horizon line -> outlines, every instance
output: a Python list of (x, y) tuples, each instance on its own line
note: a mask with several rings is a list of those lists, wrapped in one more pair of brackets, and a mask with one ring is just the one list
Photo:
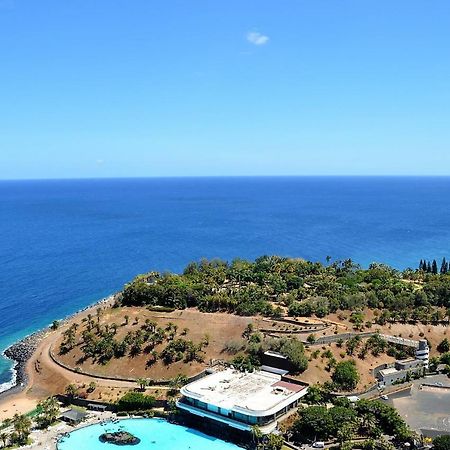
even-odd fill
[(158, 179), (212, 179), (247, 178), (450, 178), (450, 174), (427, 175), (409, 174), (307, 174), (300, 175), (160, 175), (138, 176), (114, 176), (96, 177), (92, 176), (82, 177), (47, 177), (25, 178), (0, 178), (0, 182), (41, 181), (85, 181), (118, 180), (135, 180)]

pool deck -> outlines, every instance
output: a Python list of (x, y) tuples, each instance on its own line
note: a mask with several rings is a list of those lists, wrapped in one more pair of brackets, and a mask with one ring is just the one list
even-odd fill
[(20, 448), (42, 450), (53, 450), (57, 449), (57, 440), (60, 435), (71, 432), (84, 427), (98, 423), (104, 420), (109, 420), (116, 417), (112, 412), (96, 412), (90, 411), (88, 418), (77, 426), (72, 426), (66, 423), (62, 422), (50, 427), (46, 430), (33, 430), (30, 436), (32, 444)]

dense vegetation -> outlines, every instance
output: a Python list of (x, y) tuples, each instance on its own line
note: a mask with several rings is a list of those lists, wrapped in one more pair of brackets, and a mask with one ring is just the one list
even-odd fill
[(156, 399), (152, 396), (146, 395), (140, 392), (136, 392), (130, 391), (124, 395), (119, 399), (117, 403), (117, 407), (118, 411), (128, 411), (147, 410), (152, 409), (155, 405)]
[[(2, 448), (16, 448), (31, 444), (30, 436), (33, 424), (31, 418), (30, 419), (31, 414), (25, 415), (20, 415), (16, 413), (12, 418), (4, 420), (0, 425), (0, 441), (2, 444)], [(59, 412), (58, 404), (54, 398), (50, 398), (39, 403), (35, 411), (35, 423), (38, 428), (43, 428), (55, 422)]]
[(412, 434), (404, 421), (393, 407), (379, 401), (360, 400), (354, 406), (345, 398), (336, 398), (332, 408), (320, 405), (315, 405), (298, 410), (298, 418), (291, 429), (294, 440), (300, 443), (306, 443), (318, 440), (324, 440), (335, 439), (341, 444), (359, 436), (374, 439), (379, 439), (384, 435), (391, 436), (398, 442), (404, 443), (411, 439)]
[(332, 380), (336, 389), (339, 390), (350, 391), (356, 388), (359, 381), (360, 377), (355, 364), (354, 360), (348, 360), (339, 362), (335, 365), (333, 374), (332, 375)]
[[(247, 343), (244, 347), (239, 349), (245, 350), (245, 354), (241, 354), (232, 360), (234, 367), (242, 371), (252, 371), (261, 365), (264, 352), (270, 350), (278, 352), (287, 358), (291, 364), (293, 372), (297, 373), (305, 371), (308, 366), (308, 360), (304, 352), (304, 344), (295, 338), (265, 338), (260, 332), (253, 332), (253, 325), (249, 324), (243, 336), (247, 338)], [(235, 349), (228, 345), (224, 351), (233, 352)]]
[(335, 262), (327, 266), (299, 259), (292, 259), (275, 256), (263, 256), (252, 262), (238, 259), (229, 263), (219, 260), (205, 261), (189, 264), (182, 274), (162, 274), (154, 272), (136, 277), (133, 281), (125, 286), (121, 301), (122, 305), (145, 305), (151, 307), (157, 306), (181, 309), (196, 306), (202, 311), (223, 311), (244, 315), (262, 314), (268, 316), (280, 316), (283, 307), (287, 307), (291, 316), (307, 316), (314, 315), (321, 317), (338, 310), (358, 311), (366, 307), (381, 310), (376, 322), (383, 324), (389, 321), (404, 321), (439, 322), (445, 319), (450, 309), (450, 274), (446, 271), (434, 273), (422, 269), (401, 272), (381, 264), (373, 264), (366, 270), (348, 260)]
[(443, 435), (441, 436), (437, 436), (433, 441), (433, 448), (436, 450), (450, 450), (450, 435)]

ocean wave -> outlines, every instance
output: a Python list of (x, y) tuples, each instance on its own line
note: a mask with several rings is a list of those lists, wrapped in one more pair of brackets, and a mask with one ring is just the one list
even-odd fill
[[(16, 369), (17, 363), (16, 361), (13, 367), (8, 370), (11, 374), (9, 381), (0, 384), (0, 393), (4, 392), (16, 386), (17, 378), (17, 371)], [(4, 356), (3, 353), (2, 356)]]

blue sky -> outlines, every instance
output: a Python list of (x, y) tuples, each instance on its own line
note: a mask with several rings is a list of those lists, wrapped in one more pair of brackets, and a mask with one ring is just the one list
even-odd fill
[(446, 0), (309, 0), (225, 0), (158, 1), (146, 0), (38, 0), (0, 0), (0, 178), (59, 178), (136, 176), (392, 174), (450, 175), (450, 2)]

